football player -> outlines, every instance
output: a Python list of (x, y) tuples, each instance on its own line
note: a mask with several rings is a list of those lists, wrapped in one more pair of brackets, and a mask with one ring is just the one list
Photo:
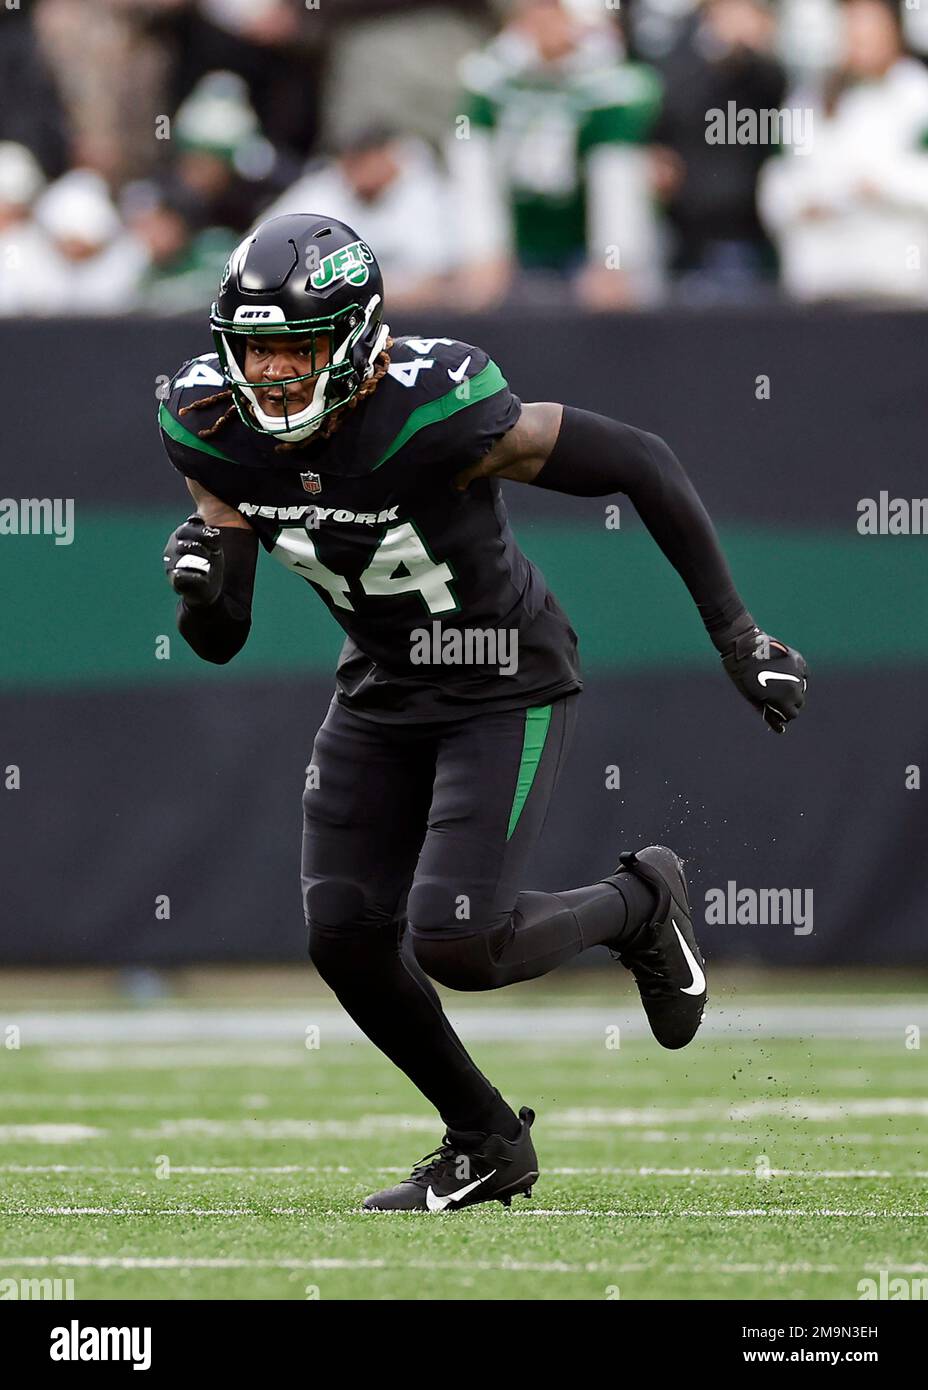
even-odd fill
[(316, 592), (346, 633), (331, 704), (316, 737), (305, 790), (302, 883), (310, 957), (353, 1020), (435, 1107), (445, 1125), (444, 1139), (401, 1183), (366, 1198), (366, 1210), (448, 1210), (529, 1193), (539, 1173), (528, 1106), (515, 1112), (476, 1066), (448, 1022), (432, 980), (457, 990), (487, 990), (543, 975), (592, 945), (605, 944), (632, 973), (657, 1042), (671, 1049), (687, 1045), (699, 1026), (708, 994), (682, 863), (669, 847), (653, 846), (623, 854), (599, 882), (554, 893), (523, 890), (524, 873), (570, 742), (581, 688), (575, 634), (539, 570), (523, 555), (509, 528), (500, 479), (593, 498), (624, 493), (687, 586), (730, 678), (772, 730), (782, 733), (803, 706), (807, 669), (800, 653), (760, 631), (737, 594), (710, 520), (675, 455), (659, 436), (556, 402), (521, 404), (496, 365), (479, 347), (446, 338), (391, 337), (384, 319), (383, 283), (374, 253), (349, 227), (323, 215), (273, 217), (242, 241), (227, 263), (210, 317), (215, 350), (183, 365), (159, 414), (164, 443), (197, 508), (168, 540), (163, 561), (178, 600), (178, 629), (201, 658), (221, 664), (233, 658), (248, 638), (257, 555), (260, 547)]

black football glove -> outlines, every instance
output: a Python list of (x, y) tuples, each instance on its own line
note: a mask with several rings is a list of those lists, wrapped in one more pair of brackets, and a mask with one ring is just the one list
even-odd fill
[(218, 528), (208, 526), (199, 515), (193, 514), (168, 539), (163, 557), (166, 575), (172, 586), (190, 608), (207, 606), (215, 603), (223, 589), (224, 563), (220, 532)]
[(785, 733), (788, 724), (797, 717), (805, 702), (808, 669), (800, 652), (755, 628), (740, 635), (729, 650), (722, 654), (723, 665), (742, 695), (761, 712), (769, 727), (779, 734)]

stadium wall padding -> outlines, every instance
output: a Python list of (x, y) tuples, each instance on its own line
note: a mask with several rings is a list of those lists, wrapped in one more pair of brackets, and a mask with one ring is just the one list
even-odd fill
[[(565, 400), (661, 432), (681, 456), (718, 524), (744, 597), (761, 624), (804, 649), (814, 675), (807, 712), (784, 739), (767, 732), (726, 681), (685, 591), (621, 497), (621, 528), (606, 529), (606, 499), (571, 499), (507, 483), (509, 513), (524, 550), (541, 565), (579, 634), (586, 683), (574, 747), (525, 886), (555, 890), (599, 879), (624, 848), (665, 840), (690, 859), (700, 932), (710, 957), (800, 964), (926, 964), (926, 791), (912, 785), (928, 767), (928, 536), (858, 534), (858, 502), (865, 497), (921, 498), (925, 487), (925, 314), (787, 310), (610, 316), (526, 313), (482, 318), (424, 316), (396, 330), (458, 337), (487, 347), (522, 398)], [(177, 321), (29, 323), (5, 326), (2, 497), (73, 498), (74, 544), (57, 546), (49, 535), (0, 535), (0, 963), (176, 963), (207, 960), (300, 960), (305, 950), (299, 887), (300, 792), (314, 734), (330, 700), (341, 634), (321, 603), (265, 557), (260, 568), (253, 636), (237, 661), (219, 669), (198, 662), (173, 629), (173, 602), (160, 570), (161, 541), (190, 509), (181, 481), (162, 454), (155, 427), (156, 389), (185, 358), (210, 349), (201, 324)], [(706, 894), (718, 890), (752, 916), (748, 890), (787, 890), (800, 921), (705, 923)], [(607, 788), (607, 767), (618, 768), (619, 787)]]

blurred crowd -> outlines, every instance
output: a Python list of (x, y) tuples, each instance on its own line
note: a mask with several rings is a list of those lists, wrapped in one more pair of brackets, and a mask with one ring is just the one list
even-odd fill
[(472, 309), (527, 300), (610, 310), (656, 304), (831, 300), (928, 304), (928, 7), (915, 0), (341, 0), (34, 0), (27, 6), (0, 7), (0, 313), (8, 316), (203, 312), (231, 250), (258, 220), (288, 211), (318, 211), (348, 222), (376, 249), (393, 308), (440, 302)]

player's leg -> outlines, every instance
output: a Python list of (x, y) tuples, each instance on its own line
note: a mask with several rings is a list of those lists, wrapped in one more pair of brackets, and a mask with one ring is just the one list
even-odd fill
[(311, 958), (350, 1016), (377, 1047), (400, 1068), (436, 1108), (448, 1126), (463, 1130), (498, 1130), (512, 1135), (519, 1130), (519, 1120), (471, 1059), (444, 1014), (438, 995), (409, 950), (402, 950), (405, 900), (427, 823), (435, 766), (434, 742), (416, 727), (384, 725), (361, 719), (333, 703), (315, 741), (304, 797), (302, 887)]
[(448, 726), (440, 741), (429, 825), (409, 899), (408, 911), (416, 956), (433, 977), (456, 988), (492, 988), (545, 974), (587, 947), (616, 939), (624, 916), (637, 925), (649, 915), (655, 899), (646, 886), (632, 876), (624, 886), (603, 882), (561, 893), (522, 891), (527, 863), (543, 828), (553, 792), (567, 756), (577, 716), (578, 696), (569, 696), (549, 706), (477, 716)]
[(657, 846), (623, 858), (617, 870), (596, 884), (555, 893), (520, 891), (528, 859), (540, 834), (573, 731), (578, 697), (572, 695), (541, 709), (481, 716), (449, 726), (439, 745), (435, 789), (429, 824), (407, 908), (417, 957), (431, 977), (456, 989), (484, 990), (543, 975), (592, 945), (607, 944), (635, 974), (655, 1034), (665, 1046), (679, 1047), (695, 1033), (705, 1001), (704, 980), (680, 863), (672, 852)]

